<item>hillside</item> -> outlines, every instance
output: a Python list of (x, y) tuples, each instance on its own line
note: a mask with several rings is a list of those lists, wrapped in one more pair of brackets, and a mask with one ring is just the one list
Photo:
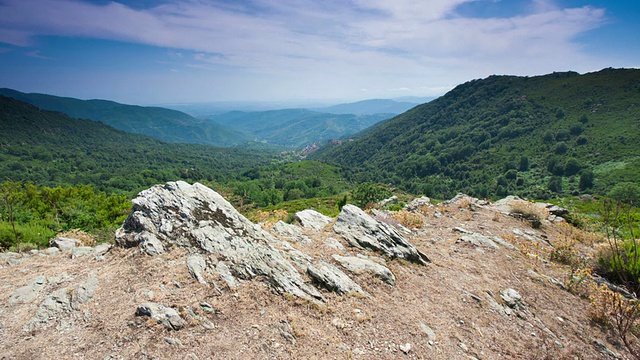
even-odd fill
[(581, 75), (571, 72), (532, 77), (496, 76), (461, 84), (440, 98), (419, 106), (383, 123), (355, 140), (317, 153), (316, 158), (342, 166), (348, 178), (357, 181), (372, 181), (390, 183), (415, 193), (421, 193), (445, 199), (460, 191), (480, 197), (494, 197), (514, 194), (539, 199), (560, 194), (588, 192), (605, 193), (615, 182), (640, 182), (640, 69), (605, 69), (598, 72)]
[(203, 145), (167, 143), (144, 136), (127, 133), (113, 128), (99, 122), (76, 119), (58, 112), (46, 111), (12, 98), (0, 96), (0, 180), (10, 179), (20, 182), (32, 182), (42, 185), (56, 186), (66, 184), (91, 184), (109, 192), (134, 192), (145, 186), (176, 179), (190, 179), (194, 181), (217, 180), (232, 177), (242, 170), (269, 164), (275, 156), (270, 153), (237, 149), (217, 148)]
[[(605, 321), (618, 319), (615, 312), (598, 318), (607, 298), (627, 300), (601, 286), (598, 291), (593, 277), (572, 274), (569, 267), (550, 260), (567, 241), (577, 242), (573, 247), (587, 258), (593, 253), (587, 245), (602, 239), (573, 228), (557, 218), (535, 229), (510, 215), (509, 206), (522, 201), (493, 203), (462, 196), (436, 206), (426, 201), (410, 212), (368, 214), (347, 204), (336, 219), (325, 218), (310, 209), (296, 214), (297, 224), (264, 224), (262, 228), (248, 221), (217, 194), (199, 184), (169, 183), (143, 191), (133, 202), (135, 208), (116, 234), (116, 243), (93, 246), (70, 238), (54, 240), (55, 247), (23, 253), (0, 253), (0, 321), (3, 333), (0, 350), (6, 358), (27, 359), (71, 358), (253, 359), (257, 358), (300, 359), (350, 358), (355, 359), (629, 359), (638, 355), (635, 339), (627, 349)], [(392, 226), (399, 215), (414, 219), (411, 231)]]
[(194, 118), (182, 112), (159, 107), (145, 107), (121, 104), (116, 102), (103, 100), (85, 100), (32, 93), (28, 94), (4, 88), (0, 90), (0, 95), (14, 98), (31, 104), (45, 110), (58, 111), (75, 118), (100, 121), (117, 129), (132, 133), (145, 135), (169, 142), (194, 143), (221, 146), (230, 146), (242, 144), (248, 141), (246, 137), (237, 132), (214, 123)]
[(255, 112), (248, 112), (234, 111), (221, 114), (208, 116), (211, 121), (221, 125), (246, 134), (256, 141), (262, 141), (272, 144), (297, 148), (316, 142), (321, 142), (333, 139), (339, 139), (360, 131), (376, 123), (389, 118), (393, 114), (358, 115), (348, 114), (332, 114), (302, 109), (284, 109), (278, 110)]

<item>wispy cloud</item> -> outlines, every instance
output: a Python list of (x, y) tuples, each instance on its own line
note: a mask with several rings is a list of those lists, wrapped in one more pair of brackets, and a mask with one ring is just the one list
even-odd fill
[(309, 0), (256, 0), (243, 2), (183, 0), (170, 0), (153, 7), (134, 9), (116, 1), (101, 5), (79, 0), (0, 0), (0, 42), (21, 46), (33, 45), (38, 35), (72, 36), (114, 40), (169, 48), (176, 58), (190, 57), (189, 66), (213, 69), (217, 66), (234, 67), (265, 74), (312, 76), (317, 74), (361, 80), (355, 91), (362, 88), (382, 88), (380, 84), (372, 85), (371, 75), (387, 83), (386, 89), (400, 88), (419, 89), (427, 76), (433, 83), (430, 88), (453, 84), (462, 79), (496, 73), (541, 73), (560, 69), (590, 70), (599, 65), (598, 60), (584, 53), (575, 39), (580, 35), (601, 25), (605, 20), (605, 9), (590, 7), (562, 8), (552, 0), (532, 0), (528, 11), (509, 18), (485, 18), (463, 17), (456, 14), (456, 7), (468, 2), (494, 0), (392, 0), (315, 1)]

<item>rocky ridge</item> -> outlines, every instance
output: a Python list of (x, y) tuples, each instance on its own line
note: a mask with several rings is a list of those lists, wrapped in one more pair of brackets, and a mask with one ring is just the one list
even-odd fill
[[(336, 219), (324, 218), (310, 209), (296, 216), (301, 225), (281, 224), (264, 229), (245, 218), (218, 194), (202, 185), (173, 182), (143, 191), (133, 202), (133, 210), (116, 235), (116, 248), (104, 243), (95, 247), (64, 245), (27, 254), (0, 253), (0, 335), (0, 351), (12, 358), (70, 358), (81, 354), (89, 358), (250, 358), (350, 357), (359, 358), (526, 358), (572, 356), (587, 358), (626, 357), (623, 348), (610, 343), (600, 329), (590, 325), (584, 301), (565, 291), (562, 268), (533, 259), (527, 251), (532, 245), (545, 247), (558, 232), (558, 217), (542, 219), (540, 228), (534, 228), (505, 205), (524, 200), (511, 198), (496, 205), (463, 195), (435, 206), (425, 197), (407, 208), (423, 220), (423, 224), (405, 233), (381, 212), (374, 217), (352, 205), (346, 205)], [(37, 350), (49, 343), (51, 354)]]

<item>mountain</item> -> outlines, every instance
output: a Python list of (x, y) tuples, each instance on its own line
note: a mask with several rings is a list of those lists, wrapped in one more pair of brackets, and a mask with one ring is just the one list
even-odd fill
[(162, 140), (172, 142), (192, 143), (222, 146), (231, 146), (245, 143), (248, 139), (239, 133), (214, 123), (194, 118), (189, 115), (179, 111), (158, 107), (146, 107), (121, 104), (116, 102), (104, 100), (85, 100), (32, 93), (28, 94), (9, 89), (1, 88), (0, 95), (11, 97), (32, 104), (42, 109), (62, 112), (74, 118), (87, 119), (103, 122), (113, 127), (127, 132), (146, 135)]
[(479, 197), (497, 197), (508, 193), (535, 198), (543, 198), (557, 194), (593, 192), (606, 193), (612, 185), (622, 182), (640, 183), (640, 69), (608, 69), (583, 75), (573, 72), (556, 73), (534, 77), (496, 76), (471, 81), (458, 86), (440, 98), (414, 108), (379, 125), (354, 141), (316, 152), (315, 158), (345, 167), (345, 174), (352, 180), (391, 183), (412, 192), (445, 198), (461, 191)]
[(350, 103), (340, 104), (328, 107), (314, 109), (321, 112), (336, 114), (345, 114), (368, 115), (379, 114), (383, 113), (390, 114), (400, 114), (420, 104), (419, 103), (409, 102), (401, 102), (388, 99), (371, 99)]
[(285, 109), (279, 110), (256, 112), (248, 112), (234, 111), (206, 117), (211, 121), (252, 137), (256, 141), (264, 141), (271, 144), (293, 147), (301, 147), (316, 142), (321, 142), (333, 139), (339, 139), (362, 130), (376, 123), (389, 118), (390, 114), (361, 115), (347, 114), (331, 114), (303, 109)]
[(10, 179), (21, 182), (32, 182), (43, 185), (57, 186), (64, 184), (92, 184), (103, 190), (111, 192), (134, 192), (145, 186), (176, 179), (190, 179), (194, 181), (217, 180), (233, 177), (238, 171), (270, 163), (273, 154), (249, 150), (218, 148), (204, 145), (167, 143), (145, 136), (127, 133), (98, 122), (73, 118), (59, 112), (47, 111), (9, 97), (0, 96), (0, 180)]

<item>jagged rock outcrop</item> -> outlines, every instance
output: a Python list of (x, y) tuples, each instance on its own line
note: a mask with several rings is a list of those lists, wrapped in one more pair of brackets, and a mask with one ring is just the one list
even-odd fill
[[(142, 192), (132, 201), (134, 209), (116, 234), (116, 244), (126, 247), (138, 246), (151, 255), (174, 246), (182, 247), (193, 253), (201, 253), (206, 257), (207, 267), (213, 271), (228, 269), (229, 274), (219, 273), (220, 277), (229, 276), (240, 279), (250, 279), (256, 276), (264, 276), (277, 291), (289, 293), (302, 298), (313, 299), (321, 299), (321, 293), (305, 281), (300, 273), (273, 245), (280, 241), (244, 217), (228, 202), (216, 192), (198, 183), (191, 185), (185, 182), (179, 181), (156, 186)], [(198, 261), (200, 273), (206, 270), (200, 268), (202, 264)], [(222, 279), (232, 283), (235, 279)], [(151, 242), (153, 251), (148, 251)]]
[(430, 262), (427, 256), (418, 250), (403, 237), (393, 226), (376, 220), (354, 205), (348, 204), (344, 206), (335, 223), (333, 229), (336, 233), (342, 236), (353, 246), (360, 248), (365, 248), (382, 253), (392, 258), (400, 258), (420, 264), (426, 264)]
[[(187, 267), (192, 276), (203, 284), (210, 285), (209, 278), (213, 278), (211, 284), (218, 290), (215, 280), (223, 280), (230, 289), (237, 285), (238, 279), (247, 280), (262, 275), (278, 291), (314, 301), (322, 298), (321, 294), (293, 264), (302, 269), (318, 286), (343, 294), (351, 292), (365, 293), (356, 283), (336, 267), (313, 258), (293, 248), (242, 216), (231, 204), (214, 191), (198, 183), (191, 185), (185, 182), (170, 182), (162, 186), (158, 185), (142, 192), (132, 201), (134, 209), (116, 234), (116, 242), (119, 246), (128, 247), (138, 246), (141, 250), (150, 255), (160, 254), (174, 246), (185, 248), (190, 254), (186, 260)], [(332, 219), (311, 210), (299, 212), (299, 220), (311, 228), (321, 229)], [(295, 232), (296, 236), (303, 233)]]

